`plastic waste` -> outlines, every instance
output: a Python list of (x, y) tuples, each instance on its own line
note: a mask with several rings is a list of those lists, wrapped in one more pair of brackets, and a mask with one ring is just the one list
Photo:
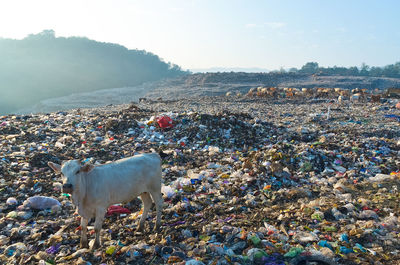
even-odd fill
[(304, 254), (306, 255), (299, 255), (295, 258), (291, 260), (289, 264), (291, 265), (310, 264), (315, 264), (334, 265), (338, 265), (338, 263), (334, 260), (330, 258), (320, 254), (306, 253)]
[(106, 254), (109, 255), (111, 255), (115, 252), (116, 248), (115, 246), (109, 246), (106, 250)]
[(363, 211), (359, 214), (359, 218), (362, 219), (379, 219), (379, 217), (377, 213), (375, 211), (371, 210), (365, 210)]
[[(230, 101), (220, 104), (210, 101), (206, 102), (213, 109), (201, 110), (204, 104), (197, 104), (190, 112), (184, 99), (176, 103), (178, 113), (164, 114), (173, 120), (173, 127), (162, 129), (155, 116), (169, 108), (167, 103), (147, 102), (142, 110), (117, 106), (112, 111), (107, 107), (97, 110), (68, 111), (59, 113), (0, 116), (0, 194), (1, 264), (36, 263), (41, 260), (50, 264), (86, 264), (133, 263), (232, 264), (302, 264), (318, 255), (331, 259), (321, 264), (332, 264), (332, 259), (345, 264), (374, 263), (390, 264), (399, 254), (396, 245), (399, 233), (398, 198), (400, 176), (398, 166), (399, 149), (398, 120), (394, 115), (398, 115), (392, 101), (384, 99), (380, 104), (348, 104), (348, 99), (343, 99), (341, 107), (331, 104), (329, 122), (325, 119), (327, 99), (296, 100), (296, 104), (281, 102), (245, 99), (251, 101), (252, 111), (238, 99), (232, 98), (235, 109), (229, 108)], [(53, 173), (46, 164), (50, 161), (61, 163), (66, 159), (77, 159), (82, 162), (105, 163), (113, 160), (149, 151), (163, 152), (163, 211), (161, 232), (144, 235), (134, 232), (140, 215), (140, 199), (131, 200), (128, 208), (135, 212), (127, 218), (119, 218), (125, 214), (114, 208), (116, 216), (108, 217), (104, 223), (100, 249), (93, 251), (79, 248), (80, 219), (69, 195), (61, 192), (62, 175)], [(48, 209), (25, 208), (21, 203), (35, 194), (60, 201)], [(150, 210), (145, 227), (154, 228), (155, 212)], [(87, 238), (92, 242), (94, 235), (93, 222), (89, 221)], [(27, 248), (23, 251), (8, 247), (16, 242), (23, 242)], [(217, 113), (219, 105), (228, 107)]]
[(169, 186), (162, 186), (162, 190), (161, 190), (164, 195), (168, 198), (172, 198), (176, 194), (173, 188)]
[(340, 236), (340, 240), (345, 242), (349, 243), (349, 238), (347, 234), (343, 234), (341, 235)]
[(311, 216), (311, 218), (316, 220), (321, 221), (324, 219), (324, 215), (323, 213), (318, 211), (318, 212), (313, 213)]
[(191, 259), (187, 261), (186, 260), (185, 265), (206, 265), (202, 262), (194, 259)]
[(355, 246), (355, 248), (357, 248), (363, 252), (366, 252), (366, 250), (360, 243), (356, 243)]
[(333, 207), (331, 210), (332, 214), (336, 220), (346, 219), (345, 218), (347, 217), (339, 211), (336, 207)]
[(4, 249), (4, 253), (9, 257), (16, 255), (18, 256), (24, 253), (28, 250), (27, 246), (23, 243), (22, 242), (18, 242), (9, 246)]
[(16, 198), (12, 197), (11, 197), (7, 199), (6, 204), (11, 205), (16, 205), (18, 202)]
[(46, 249), (46, 253), (51, 254), (55, 254), (59, 251), (61, 244), (57, 244), (57, 245), (52, 246)]
[(191, 231), (187, 229), (183, 229), (185, 230), (182, 230), (182, 234), (185, 238), (189, 238), (193, 236)]
[(399, 121), (400, 123), (400, 116), (399, 115), (391, 114), (387, 114), (383, 116), (386, 118), (393, 119)]
[(326, 240), (322, 240), (318, 242), (318, 245), (322, 247), (326, 247), (332, 250), (333, 250), (333, 246), (327, 241)]
[(256, 246), (257, 245), (261, 242), (261, 239), (255, 234), (254, 234), (250, 236), (249, 234), (248, 239), (249, 240), (253, 243), (252, 244)]
[(8, 244), (8, 243), (10, 240), (10, 238), (4, 235), (0, 235), (0, 246), (4, 246), (4, 245)]
[(17, 218), (18, 214), (16, 211), (12, 211), (7, 213), (7, 218)]
[(293, 239), (299, 242), (300, 243), (308, 243), (318, 241), (318, 237), (315, 233), (299, 232), (298, 232), (294, 235)]
[(353, 249), (348, 248), (344, 246), (341, 246), (340, 248), (340, 252), (344, 254), (347, 254), (355, 252), (353, 250)]
[(250, 261), (254, 262), (262, 259), (262, 257), (268, 256), (268, 255), (264, 250), (256, 248), (252, 248), (247, 251), (247, 256), (249, 257)]
[(42, 196), (33, 196), (24, 201), (23, 205), (26, 207), (28, 207), (34, 209), (38, 209), (40, 210), (52, 208), (54, 206), (61, 206), (61, 203), (56, 199), (50, 197)]
[(297, 256), (304, 251), (302, 248), (297, 247), (293, 247), (283, 256), (289, 258), (293, 258)]
[(121, 206), (117, 205), (114, 205), (110, 206), (107, 210), (106, 215), (109, 216), (116, 214), (130, 214), (131, 212), (130, 210)]
[(160, 127), (161, 128), (165, 129), (166, 128), (172, 128), (173, 126), (173, 120), (168, 116), (161, 116), (156, 119), (158, 124)]
[(373, 177), (368, 178), (368, 181), (373, 182), (382, 182), (388, 180), (393, 179), (396, 177), (393, 175), (381, 174), (377, 174)]

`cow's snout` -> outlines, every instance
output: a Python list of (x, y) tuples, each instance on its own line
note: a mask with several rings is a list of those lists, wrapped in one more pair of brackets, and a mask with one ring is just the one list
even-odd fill
[(72, 193), (73, 189), (73, 188), (72, 184), (68, 183), (64, 184), (63, 185), (63, 192), (66, 193)]

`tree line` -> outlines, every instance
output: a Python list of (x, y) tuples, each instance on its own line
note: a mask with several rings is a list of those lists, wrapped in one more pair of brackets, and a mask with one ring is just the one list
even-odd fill
[(54, 30), (46, 30), (38, 34), (32, 34), (21, 40), (0, 38), (0, 114), (8, 113), (34, 104), (46, 98), (63, 96), (78, 92), (88, 92), (101, 89), (132, 86), (138, 85), (144, 82), (159, 80), (165, 78), (175, 77), (190, 73), (183, 70), (177, 65), (164, 61), (156, 55), (142, 50), (130, 50), (123, 46), (116, 44), (99, 42), (83, 37), (55, 37)]
[[(354, 66), (350, 67), (341, 67), (337, 66), (329, 67), (320, 67), (317, 62), (308, 62), (299, 69), (295, 68), (290, 68), (287, 72), (299, 73), (308, 74), (333, 75), (356, 76), (384, 77), (396, 78), (400, 78), (400, 62), (399, 62), (381, 67), (373, 66), (369, 66), (364, 63), (359, 67)], [(286, 72), (285, 70), (281, 69), (280, 72)]]

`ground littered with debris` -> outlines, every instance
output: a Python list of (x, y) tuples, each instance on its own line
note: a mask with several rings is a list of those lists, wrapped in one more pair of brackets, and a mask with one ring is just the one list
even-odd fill
[[(395, 107), (396, 101), (381, 103), (331, 103), (326, 99), (301, 101), (218, 97), (173, 101), (147, 101), (136, 105), (110, 106), (106, 108), (20, 116), (0, 116), (0, 258), (2, 264), (298, 264), (305, 260), (313, 258), (323, 264), (400, 264), (399, 224), (400, 144), (400, 110)], [(137, 199), (127, 204), (111, 207), (103, 225), (101, 236), (102, 246), (95, 250), (79, 248), (80, 223), (69, 194), (63, 194), (61, 188), (62, 178), (46, 165), (50, 161), (59, 163), (63, 160), (78, 159), (83, 163), (99, 164), (151, 150), (161, 152), (163, 159), (163, 184), (164, 204), (162, 228), (159, 233), (152, 232), (155, 216), (154, 209), (148, 218), (146, 232), (142, 234), (135, 231), (140, 216), (141, 200)], [(94, 239), (93, 222), (89, 222), (89, 239)]]

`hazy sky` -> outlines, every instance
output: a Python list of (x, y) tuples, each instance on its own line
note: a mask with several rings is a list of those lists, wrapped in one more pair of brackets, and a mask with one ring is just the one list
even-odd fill
[(118, 43), (130, 49), (143, 49), (159, 55), (163, 59), (177, 64), (186, 69), (216, 67), (258, 67), (271, 69), (298, 67), (309, 61), (316, 61), (323, 66), (360, 66), (363, 61), (369, 65), (382, 66), (400, 61), (400, 0), (288, 0), (265, 1), (247, 0), (160, 0), (156, 1), (114, 0), (0, 0), (0, 37), (20, 39), (31, 33), (38, 33), (45, 29), (54, 29), (57, 36), (84, 36), (98, 41)]

